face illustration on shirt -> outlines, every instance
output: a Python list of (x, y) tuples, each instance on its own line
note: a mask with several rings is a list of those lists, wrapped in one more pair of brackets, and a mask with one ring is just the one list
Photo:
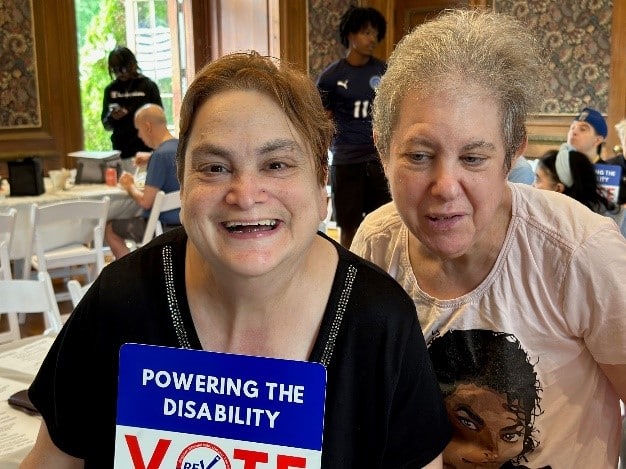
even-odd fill
[(498, 468), (504, 463), (522, 454), (525, 428), (524, 423), (516, 412), (507, 403), (506, 395), (497, 392), (485, 387), (481, 387), (471, 383), (459, 385), (453, 393), (445, 399), (448, 415), (453, 427), (453, 438), (444, 451), (444, 468)]
[(459, 469), (517, 467), (539, 445), (535, 433), (534, 420), (539, 411), (539, 397), (540, 387), (534, 367), (525, 351), (515, 336), (507, 333), (482, 329), (450, 330), (441, 336), (436, 336), (429, 345), (429, 354), (443, 395), (447, 413), (453, 429), (452, 439), (443, 452), (444, 467), (448, 469)]

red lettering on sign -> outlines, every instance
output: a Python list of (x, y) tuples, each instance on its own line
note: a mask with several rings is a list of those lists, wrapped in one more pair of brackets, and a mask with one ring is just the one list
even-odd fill
[(155, 449), (149, 461), (147, 466), (146, 466), (142, 456), (137, 437), (134, 435), (125, 435), (125, 438), (133, 464), (135, 469), (158, 469), (160, 466), (171, 443), (171, 440), (160, 439), (157, 444)]
[(277, 455), (277, 464), (276, 469), (302, 468), (306, 468), (306, 458), (294, 456), (282, 455)]
[[(257, 469), (257, 463), (268, 463), (269, 457), (268, 453), (241, 449), (235, 449), (233, 453), (233, 458), (245, 461), (244, 462), (244, 469)], [(282, 455), (278, 454), (275, 469), (306, 468), (306, 458), (296, 456)]]
[(244, 461), (244, 469), (256, 469), (257, 462), (266, 463), (268, 462), (268, 454), (264, 452), (260, 452), (241, 449), (235, 449), (233, 455), (233, 459), (239, 459)]

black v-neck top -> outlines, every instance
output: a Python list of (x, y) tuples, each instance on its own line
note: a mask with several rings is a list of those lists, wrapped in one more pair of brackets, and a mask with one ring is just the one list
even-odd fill
[[(338, 250), (339, 261), (324, 317), (309, 360), (322, 363), (328, 369), (322, 455), (322, 468), (419, 468), (434, 459), (450, 440), (451, 432), (443, 402), (418, 322), (413, 301), (388, 274), (319, 233)], [(187, 236), (182, 227), (166, 233), (145, 246), (108, 265), (85, 295), (60, 333), (29, 390), (29, 396), (43, 416), (53, 441), (64, 452), (86, 460), (86, 468), (113, 468), (119, 349), (125, 342), (202, 349), (193, 324), (186, 296), (184, 272)]]

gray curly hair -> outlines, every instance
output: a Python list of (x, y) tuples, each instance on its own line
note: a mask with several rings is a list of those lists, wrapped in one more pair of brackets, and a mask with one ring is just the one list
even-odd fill
[(388, 68), (379, 85), (373, 105), (373, 128), (376, 135), (376, 145), (383, 162), (389, 158), (390, 144), (401, 101), (408, 92), (415, 91), (424, 96), (437, 91), (477, 89), (484, 90), (499, 102), (499, 111), (502, 121), (502, 133), (505, 149), (505, 171), (509, 170), (515, 153), (526, 140), (526, 117), (538, 104), (542, 88), (544, 69), (544, 55), (539, 43), (527, 26), (510, 16), (483, 10), (445, 10), (438, 17), (415, 28), (398, 43), (388, 62)]

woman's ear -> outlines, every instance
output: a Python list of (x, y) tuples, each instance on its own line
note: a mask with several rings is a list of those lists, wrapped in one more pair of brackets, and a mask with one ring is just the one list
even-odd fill
[(514, 165), (514, 162), (519, 156), (524, 155), (528, 147), (528, 136), (526, 135), (523, 142), (520, 145), (515, 153), (512, 164), (513, 163)]
[(328, 206), (331, 196), (329, 190), (329, 186), (325, 185), (320, 192), (320, 200), (321, 202), (319, 206), (320, 208), (319, 214), (320, 218), (320, 221), (324, 221), (328, 214)]

